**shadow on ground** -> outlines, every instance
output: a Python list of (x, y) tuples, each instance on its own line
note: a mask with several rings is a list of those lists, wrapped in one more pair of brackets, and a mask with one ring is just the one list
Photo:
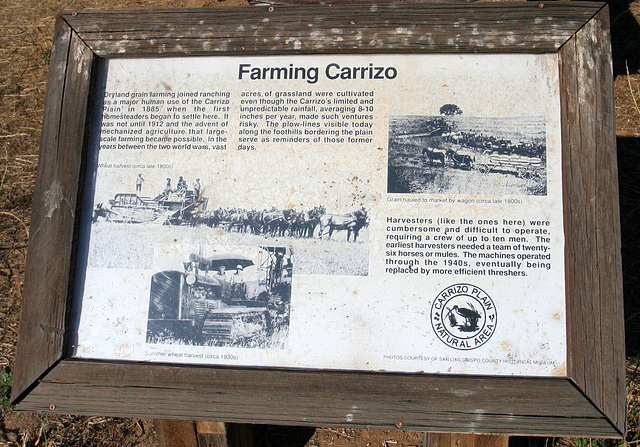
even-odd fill
[(608, 2), (610, 9), (611, 37), (612, 39), (614, 75), (627, 75), (627, 66), (629, 73), (637, 73), (640, 68), (640, 26), (630, 10), (630, 5), (635, 2), (631, 0), (613, 0)]
[(634, 356), (640, 353), (640, 199), (640, 138), (617, 138), (618, 152), (621, 235), (622, 239), (623, 288), (624, 292), (626, 344), (627, 356)]
[[(274, 447), (278, 446), (287, 447), (304, 447), (314, 434), (315, 429), (310, 427), (276, 426), (278, 425), (251, 425), (251, 433), (247, 434), (247, 425), (243, 424), (227, 424), (227, 437), (230, 445), (251, 445), (257, 447)], [(251, 436), (251, 444), (245, 444), (246, 436)]]

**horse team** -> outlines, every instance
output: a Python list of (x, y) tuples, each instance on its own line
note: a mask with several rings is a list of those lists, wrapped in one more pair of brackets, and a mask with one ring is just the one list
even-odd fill
[(468, 153), (458, 152), (450, 148), (446, 150), (435, 149), (427, 146), (422, 149), (422, 154), (428, 158), (431, 165), (438, 161), (444, 168), (446, 160), (450, 160), (456, 168), (462, 168), (471, 169), (475, 162), (475, 155)]
[(439, 164), (442, 168), (448, 163), (456, 168), (469, 169), (476, 168), (476, 154), (505, 155), (517, 155), (529, 158), (540, 158), (544, 156), (546, 146), (544, 144), (529, 142), (515, 142), (511, 140), (498, 138), (470, 132), (458, 131), (460, 132), (446, 132), (441, 135), (442, 141), (451, 144), (446, 149), (436, 148), (428, 146), (423, 147), (422, 154), (429, 161), (430, 165)]
[(354, 243), (361, 229), (368, 224), (367, 212), (364, 207), (343, 215), (327, 214), (324, 206), (317, 206), (303, 212), (292, 209), (280, 210), (276, 208), (260, 210), (248, 210), (240, 208), (220, 208), (193, 216), (191, 222), (195, 225), (206, 225), (213, 228), (221, 228), (230, 232), (249, 233), (274, 237), (285, 237), (310, 238), (317, 237), (321, 239), (326, 236), (329, 240), (335, 231), (347, 231), (347, 241), (351, 240), (352, 234)]

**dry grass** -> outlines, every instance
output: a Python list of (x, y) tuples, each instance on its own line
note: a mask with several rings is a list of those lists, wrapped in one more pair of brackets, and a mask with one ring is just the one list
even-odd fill
[[(207, 1), (203, 0), (106, 0), (99, 2), (84, 0), (0, 0), (0, 368), (10, 367), (14, 358), (31, 209), (37, 164), (38, 147), (55, 13), (61, 10), (215, 6), (231, 4), (247, 4), (244, 0)], [(617, 128), (619, 136), (628, 136), (619, 140), (620, 174), (620, 198), (623, 233), (623, 263), (625, 271), (625, 306), (627, 333), (627, 361), (628, 379), (627, 394), (630, 430), (624, 442), (593, 440), (552, 440), (558, 445), (582, 447), (589, 445), (640, 445), (640, 289), (640, 225), (640, 215), (638, 179), (640, 175), (640, 72), (640, 0), (612, 2), (612, 20), (616, 77), (615, 82)], [(20, 415), (3, 409), (0, 424), (0, 446), (150, 446), (156, 444), (150, 422), (142, 420), (94, 417)], [(317, 430), (310, 443), (327, 446), (340, 438), (341, 445), (381, 445), (390, 438), (385, 432), (352, 430), (336, 433), (334, 429)], [(407, 439), (405, 445), (414, 445)]]
[(640, 16), (640, 0), (617, 2), (611, 9), (611, 18), (614, 49), (614, 70), (617, 75), (614, 83), (616, 99), (616, 119), (618, 136), (640, 137), (640, 110), (638, 106), (640, 99), (640, 51), (639, 47), (640, 37), (640, 27), (638, 23)]

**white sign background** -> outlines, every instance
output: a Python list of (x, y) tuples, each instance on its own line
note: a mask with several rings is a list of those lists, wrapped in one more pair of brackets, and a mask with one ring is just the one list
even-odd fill
[[(194, 92), (216, 90), (231, 92), (228, 116), (226, 150), (99, 150), (93, 203), (107, 203), (116, 193), (133, 191), (136, 174), (143, 172), (145, 189), (162, 190), (166, 177), (203, 178), (203, 194), (210, 198), (209, 207), (306, 209), (323, 204), (328, 213), (346, 213), (362, 207), (368, 210), (369, 224), (356, 244), (344, 242), (339, 250), (344, 260), (355, 246), (366, 255), (366, 272), (355, 275), (303, 271), (298, 263), (293, 279), (289, 332), (285, 345), (276, 349), (198, 346), (146, 343), (151, 276), (159, 270), (157, 249), (175, 244), (175, 270), (191, 252), (204, 252), (223, 243), (222, 233), (207, 227), (166, 226), (104, 222), (91, 224), (85, 284), (75, 293), (78, 310), (76, 357), (122, 360), (199, 363), (228, 365), (406, 372), (543, 376), (563, 376), (566, 372), (566, 332), (564, 286), (560, 124), (557, 55), (366, 55), (262, 57), (207, 57), (172, 59), (109, 59), (100, 82), (106, 92)], [(546, 195), (506, 196), (488, 191), (408, 194), (388, 193), (389, 128), (392, 117), (438, 117), (443, 104), (456, 104), (463, 112), (460, 117), (517, 119), (521, 117), (541, 117), (546, 137)], [(440, 219), (464, 219), (501, 221), (548, 220), (550, 269), (530, 269), (524, 277), (452, 274), (431, 275), (388, 272), (389, 218), (431, 218), (435, 226)], [(241, 92), (373, 92), (373, 118), (349, 122), (371, 122), (373, 132), (370, 143), (257, 143), (254, 151), (238, 150), (241, 123), (253, 120), (241, 119)], [(497, 320), (491, 338), (475, 349), (454, 349), (436, 337), (430, 316), (437, 294), (456, 284), (472, 284), (486, 292), (496, 306)], [(245, 72), (240, 80), (240, 65), (252, 67), (319, 67), (317, 83), (302, 79), (252, 79)], [(332, 63), (340, 67), (394, 67), (394, 79), (327, 79), (324, 69)], [(301, 252), (298, 239), (285, 237), (263, 243), (288, 247), (294, 252), (294, 265)], [(93, 151), (97, 149), (103, 124), (94, 130)], [(140, 166), (167, 164), (170, 168), (141, 170)], [(257, 119), (257, 129), (268, 129), (265, 119)], [(344, 241), (344, 231), (332, 239)], [(505, 182), (515, 176), (503, 172)], [(144, 132), (151, 128), (145, 119)]]

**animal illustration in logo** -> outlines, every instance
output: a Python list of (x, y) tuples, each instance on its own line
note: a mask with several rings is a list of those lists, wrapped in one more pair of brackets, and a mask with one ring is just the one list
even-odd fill
[(452, 285), (441, 291), (434, 300), (431, 309), (431, 323), (437, 337), (448, 346), (455, 349), (464, 350), (475, 349), (485, 344), (495, 332), (497, 321), (497, 314), (495, 304), (488, 294), (478, 287), (471, 284), (462, 283)]
[(452, 308), (448, 309), (447, 316), (451, 327), (456, 327), (463, 332), (475, 332), (478, 328), (478, 322), (483, 316), (475, 310), (473, 304), (467, 302), (467, 307), (460, 307), (455, 304)]

